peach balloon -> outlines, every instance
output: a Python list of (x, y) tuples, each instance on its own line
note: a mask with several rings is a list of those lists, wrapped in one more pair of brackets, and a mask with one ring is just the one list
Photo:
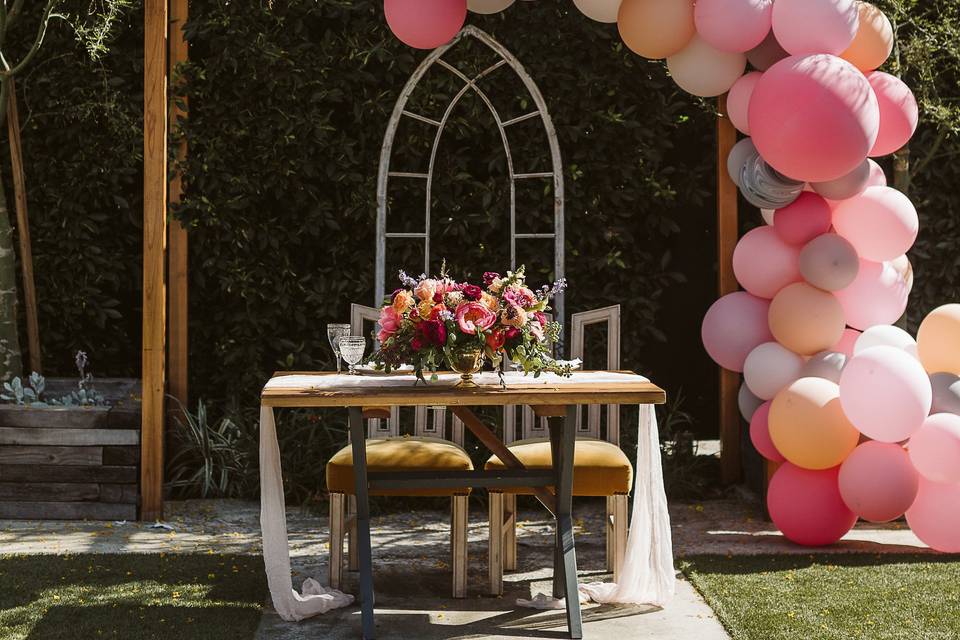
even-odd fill
[(743, 74), (746, 67), (746, 58), (743, 53), (720, 51), (703, 40), (699, 35), (695, 35), (683, 49), (676, 53), (667, 57), (667, 67), (675, 83), (683, 90), (693, 95), (703, 97), (715, 97), (727, 92)]
[(858, 9), (853, 0), (777, 0), (774, 4), (772, 16), (772, 27), (777, 39), (786, 51), (793, 55), (806, 55), (822, 53), (838, 55), (847, 49), (853, 41), (858, 29)]
[(647, 58), (656, 59), (666, 58), (678, 52), (688, 44), (695, 34), (693, 0), (623, 0), (619, 9), (617, 21), (619, 33), (626, 46), (634, 52)]
[(864, 330), (876, 325), (893, 324), (903, 315), (907, 305), (910, 287), (904, 276), (895, 269), (891, 262), (878, 263), (861, 259), (857, 276), (848, 287), (834, 292), (843, 309), (847, 325), (860, 330)]
[(871, 522), (889, 522), (901, 516), (914, 503), (919, 487), (919, 477), (911, 462), (907, 453), (901, 445), (868, 441), (859, 445), (842, 464), (838, 479), (841, 496), (847, 506), (860, 517)]
[(960, 484), (935, 483), (921, 477), (917, 497), (906, 513), (906, 520), (915, 535), (931, 548), (944, 553), (960, 553), (960, 511), (957, 507), (960, 503)]
[(855, 524), (857, 517), (846, 505), (841, 498), (838, 481), (839, 468), (817, 471), (803, 469), (788, 462), (782, 465), (771, 479), (767, 493), (767, 506), (770, 518), (786, 538), (798, 544), (808, 546), (822, 546), (832, 544), (841, 539)]
[(574, 4), (584, 15), (593, 20), (604, 23), (613, 23), (617, 22), (619, 10), (622, 0), (574, 0)]
[(810, 377), (797, 380), (782, 391), (773, 399), (770, 410), (769, 422), (770, 436), (776, 448), (789, 462), (806, 469), (827, 469), (841, 464), (859, 442), (860, 433), (847, 418), (841, 406), (839, 385), (828, 380)]
[(748, 109), (750, 100), (755, 86), (763, 74), (754, 70), (739, 78), (730, 89), (727, 98), (727, 114), (734, 127), (744, 134), (749, 136)]
[(732, 371), (742, 371), (746, 357), (757, 345), (773, 340), (767, 322), (769, 302), (744, 292), (739, 291), (725, 295), (714, 302), (704, 317), (701, 332), (702, 341), (710, 357), (722, 367)]
[(922, 322), (918, 331), (917, 337), (919, 357), (925, 369), (930, 373), (946, 372), (960, 375), (960, 304), (953, 303), (941, 306), (930, 312)]
[(745, 382), (754, 395), (764, 400), (772, 400), (779, 392), (797, 379), (804, 364), (803, 358), (785, 348), (776, 342), (769, 342), (760, 345), (750, 352), (745, 361), (743, 373)]
[(960, 483), (960, 417), (946, 412), (929, 416), (917, 432), (911, 437), (908, 444), (909, 456), (918, 472), (931, 482)]
[(782, 241), (773, 226), (762, 226), (749, 231), (740, 239), (735, 248), (732, 261), (734, 275), (745, 290), (758, 297), (771, 299), (787, 285), (802, 280), (798, 265), (799, 249)]
[(749, 432), (751, 441), (755, 448), (762, 457), (773, 462), (783, 462), (787, 459), (777, 450), (770, 437), (769, 432), (769, 415), (771, 403), (768, 401), (758, 407), (750, 421)]
[(421, 49), (433, 49), (447, 43), (458, 33), (466, 18), (467, 6), (466, 0), (384, 0), (384, 14), (389, 27), (395, 36), (410, 47)]
[(801, 251), (798, 260), (800, 273), (809, 284), (827, 291), (839, 291), (849, 286), (856, 279), (860, 263), (856, 251), (849, 242), (837, 234), (826, 233), (810, 241)]
[(832, 211), (828, 203), (822, 196), (806, 190), (795, 200), (790, 204), (776, 211), (774, 218), (774, 227), (781, 240), (789, 244), (803, 246), (815, 238), (830, 231), (832, 223)]
[(712, 46), (721, 51), (745, 52), (759, 45), (770, 31), (773, 0), (697, 0), (695, 4), (695, 24), (698, 34)]
[(851, 328), (846, 328), (843, 332), (842, 336), (838, 342), (831, 347), (830, 351), (844, 354), (848, 359), (852, 357), (855, 349), (855, 344), (861, 333), (861, 332)]
[(907, 85), (894, 76), (880, 71), (868, 73), (867, 78), (877, 97), (880, 113), (880, 124), (877, 138), (869, 153), (870, 156), (876, 157), (890, 154), (901, 148), (910, 140), (918, 125), (919, 111), (915, 97)]
[(890, 22), (883, 12), (869, 2), (857, 2), (858, 8), (859, 26), (856, 34), (850, 46), (840, 55), (862, 71), (867, 72), (875, 70), (885, 62), (892, 52), (894, 37), (893, 30)]
[(776, 39), (775, 35), (771, 29), (762, 42), (757, 46), (747, 52), (748, 62), (756, 69), (760, 71), (765, 71), (781, 60), (789, 56)]
[[(471, 12), (484, 15), (497, 13), (508, 8), (513, 4), (515, 0), (467, 0), (467, 9)], [(614, 10), (614, 21), (615, 21), (616, 10)]]
[(861, 258), (876, 261), (892, 260), (904, 254), (913, 244), (919, 231), (919, 220), (916, 210), (909, 198), (902, 193), (890, 187), (869, 187), (859, 195), (838, 203), (833, 212), (833, 224), (837, 232), (853, 244)]
[(777, 341), (790, 350), (801, 355), (811, 355), (828, 349), (840, 340), (845, 326), (843, 308), (833, 294), (816, 288), (804, 283), (795, 283), (789, 285), (779, 292), (770, 304), (769, 315), (770, 330)]

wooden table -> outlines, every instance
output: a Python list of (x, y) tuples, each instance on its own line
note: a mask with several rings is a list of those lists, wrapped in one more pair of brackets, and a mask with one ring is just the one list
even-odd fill
[[(480, 374), (477, 386), (457, 386), (456, 375), (441, 375), (439, 381), (414, 386), (412, 375), (368, 378), (330, 373), (277, 373), (265, 387), (260, 400), (265, 407), (347, 407), (354, 464), (363, 638), (374, 639), (374, 597), (369, 520), (368, 490), (381, 488), (530, 487), (556, 520), (556, 542), (554, 572), (554, 597), (566, 597), (566, 612), (570, 638), (583, 638), (577, 581), (576, 559), (571, 514), (577, 405), (597, 404), (663, 404), (666, 392), (639, 375), (626, 372), (577, 372), (570, 378), (547, 375), (536, 378), (508, 374), (506, 388), (499, 384), (495, 374)], [(367, 472), (363, 412), (393, 405), (408, 406), (447, 406), (483, 444), (509, 467), (499, 471)], [(468, 407), (470, 406), (529, 405), (539, 417), (548, 417), (553, 466), (551, 470), (527, 470), (505, 445)]]

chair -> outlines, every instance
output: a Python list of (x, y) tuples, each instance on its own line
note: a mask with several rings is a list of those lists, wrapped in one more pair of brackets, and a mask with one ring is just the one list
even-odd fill
[[(400, 435), (400, 406), (364, 409), (364, 416), (367, 420), (367, 463), (369, 471), (473, 470), (473, 465), (463, 446), (464, 424), (453, 415), (448, 429), (446, 407), (416, 407), (413, 412), (414, 435)], [(349, 444), (332, 456), (326, 467), (326, 478), (329, 497), (330, 523), (330, 545), (329, 586), (340, 589), (342, 580), (344, 538), (348, 538), (348, 563), (351, 570), (357, 570), (358, 560), (354, 545), (356, 538), (356, 507), (351, 448)], [(452, 597), (461, 598), (466, 597), (468, 488), (426, 490), (377, 490), (370, 495), (427, 496), (451, 496), (451, 565), (453, 573)], [(378, 310), (353, 303), (351, 307), (351, 331), (356, 335), (364, 335), (364, 323), (377, 321)], [(449, 439), (445, 438), (449, 429)]]
[[(606, 405), (605, 439), (601, 439), (602, 413), (600, 405), (587, 405), (583, 421), (584, 407), (578, 407), (573, 496), (601, 496), (606, 498), (606, 567), (618, 580), (626, 547), (628, 516), (628, 496), (632, 483), (633, 467), (619, 445), (619, 405)], [(490, 592), (499, 596), (503, 591), (502, 576), (504, 570), (515, 570), (517, 566), (517, 546), (516, 542), (517, 494), (530, 494), (529, 489), (509, 489), (489, 493), (489, 570)], [(520, 438), (517, 438), (517, 407), (506, 407), (504, 411), (504, 441), (525, 466), (531, 468), (551, 468), (552, 462), (546, 418), (536, 416), (530, 407), (522, 407), (520, 425)], [(571, 315), (571, 358), (583, 358), (585, 330), (590, 325), (607, 324), (606, 369), (615, 370), (620, 367), (620, 306), (616, 305)], [(504, 468), (503, 463), (495, 456), (491, 456), (484, 468)]]

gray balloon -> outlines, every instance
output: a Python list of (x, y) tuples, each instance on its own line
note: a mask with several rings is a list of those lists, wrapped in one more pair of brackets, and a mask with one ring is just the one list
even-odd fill
[(757, 397), (750, 391), (744, 381), (739, 388), (738, 397), (738, 406), (742, 417), (748, 422), (750, 422), (754, 413), (765, 401)]
[(745, 54), (750, 64), (755, 68), (761, 71), (765, 71), (777, 62), (789, 56), (776, 39), (772, 29), (765, 39), (756, 47)]
[(734, 183), (739, 187), (741, 170), (744, 164), (748, 158), (757, 153), (756, 148), (751, 138), (747, 137), (737, 142), (732, 148), (727, 159), (727, 169), (730, 176)]
[(810, 241), (800, 252), (798, 265), (801, 274), (807, 282), (816, 287), (828, 291), (839, 291), (850, 285), (858, 274), (860, 263), (856, 250), (850, 242), (835, 233), (826, 233)]
[(841, 374), (845, 366), (848, 359), (844, 353), (825, 351), (812, 356), (804, 365), (800, 372), (800, 377), (813, 377), (822, 378), (830, 381), (839, 384)]
[(758, 153), (753, 153), (746, 160), (741, 168), (740, 189), (745, 199), (752, 204), (762, 209), (780, 209), (790, 204), (798, 198), (803, 190), (804, 182), (795, 180), (782, 175), (767, 164)]
[(931, 414), (938, 413), (949, 413), (960, 415), (960, 377), (950, 373), (941, 372), (930, 375), (931, 384), (933, 392), (933, 398), (931, 410)]
[(862, 193), (866, 188), (871, 172), (871, 167), (869, 162), (866, 158), (858, 167), (848, 174), (832, 181), (811, 183), (813, 190), (825, 198), (832, 200), (844, 200)]

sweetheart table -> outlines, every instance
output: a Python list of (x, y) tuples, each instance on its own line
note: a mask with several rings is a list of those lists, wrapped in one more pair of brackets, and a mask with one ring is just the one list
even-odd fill
[[(301, 612), (306, 597), (291, 591), (282, 491), (273, 407), (319, 408), (335, 407), (348, 408), (357, 508), (357, 534), (363, 638), (374, 639), (374, 594), (370, 534), (368, 490), (387, 487), (413, 489), (451, 487), (497, 488), (527, 486), (555, 518), (554, 595), (564, 598), (570, 638), (583, 637), (571, 512), (577, 406), (593, 404), (663, 404), (665, 392), (642, 376), (629, 372), (576, 372), (567, 378), (548, 373), (537, 377), (507, 372), (502, 386), (495, 372), (477, 375), (473, 386), (460, 386), (457, 374), (440, 374), (438, 380), (417, 384), (412, 374), (364, 376), (323, 373), (275, 373), (261, 394), (261, 485), (265, 564), (276, 609), (286, 619), (299, 619), (325, 609), (322, 602), (318, 610)], [(364, 411), (393, 406), (447, 406), (487, 448), (505, 462), (507, 468), (498, 470), (402, 472), (369, 472), (366, 465)], [(497, 436), (468, 407), (503, 405), (529, 405), (538, 416), (548, 418), (553, 468), (546, 470), (526, 469)], [(350, 597), (336, 592), (325, 592), (317, 585), (324, 597)], [(659, 450), (655, 462), (659, 472)]]

